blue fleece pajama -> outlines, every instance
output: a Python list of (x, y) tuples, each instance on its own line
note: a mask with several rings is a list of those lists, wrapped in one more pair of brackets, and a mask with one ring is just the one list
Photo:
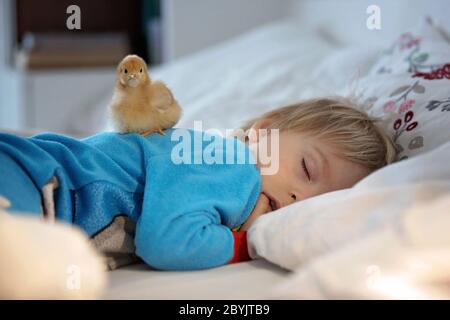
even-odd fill
[[(230, 151), (230, 140), (185, 129), (176, 129), (184, 137), (201, 143), (200, 148), (193, 143), (181, 152), (181, 156), (199, 159), (215, 147), (212, 154), (224, 163), (174, 163), (171, 152), (179, 152), (181, 139), (170, 138), (175, 129), (169, 129), (165, 135), (153, 134), (145, 138), (136, 134), (103, 133), (80, 140), (56, 134), (41, 134), (27, 138), (0, 133), (0, 194), (11, 200), (13, 212), (25, 211), (39, 215), (41, 211), (41, 189), (53, 177), (57, 178), (58, 186), (54, 194), (56, 218), (80, 226), (91, 238), (111, 223), (116, 215), (125, 215), (136, 223), (135, 244), (136, 254), (152, 267), (167, 270), (184, 270), (209, 268), (229, 263), (234, 254), (235, 238), (231, 230), (244, 222), (254, 207), (261, 189), (261, 177), (248, 148), (235, 138)], [(245, 164), (226, 163), (231, 151), (234, 158), (246, 159)]]

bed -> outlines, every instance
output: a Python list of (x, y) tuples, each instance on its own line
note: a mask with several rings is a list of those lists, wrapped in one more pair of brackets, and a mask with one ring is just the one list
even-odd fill
[[(249, 232), (250, 249), (255, 261), (202, 271), (177, 273), (156, 271), (141, 265), (130, 266), (109, 273), (109, 281), (103, 299), (180, 299), (343, 298), (448, 298), (449, 239), (442, 226), (449, 226), (448, 208), (450, 204), (450, 173), (443, 163), (450, 161), (450, 152), (448, 123), (450, 116), (444, 112), (443, 103), (450, 94), (445, 77), (434, 81), (412, 77), (408, 66), (402, 65), (404, 58), (386, 55), (386, 49), (391, 42), (401, 45), (395, 38), (407, 30), (401, 30), (390, 40), (368, 46), (343, 44), (332, 39), (320, 29), (307, 29), (296, 20), (283, 20), (261, 27), (225, 43), (150, 71), (153, 77), (165, 80), (185, 110), (179, 126), (193, 128), (195, 120), (202, 120), (202, 128), (235, 128), (245, 120), (275, 107), (310, 97), (337, 94), (353, 95), (359, 99), (367, 112), (382, 117), (400, 149), (398, 160), (403, 160), (370, 176), (353, 188), (319, 196), (304, 203), (284, 208), (266, 218), (261, 218)], [(447, 32), (425, 17), (411, 33), (423, 33), (423, 38), (430, 37), (430, 43), (423, 41), (423, 47), (429, 48), (430, 56), (444, 64), (450, 53)], [(421, 124), (419, 129), (399, 136), (396, 124), (400, 116), (411, 129), (406, 117), (408, 106), (399, 103), (398, 109), (385, 111), (393, 98), (417, 79), (421, 80), (412, 89), (418, 109), (428, 111), (414, 114)], [(428, 206), (434, 206), (435, 225), (423, 223), (423, 214)], [(439, 282), (439, 287), (419, 292), (411, 283), (428, 285), (431, 280)], [(442, 101), (436, 108), (443, 108), (439, 115), (431, 112), (432, 101)], [(409, 267), (416, 264), (426, 265), (420, 272)], [(432, 41), (439, 30), (441, 37), (439, 45)], [(440, 158), (441, 162), (430, 167), (431, 160)], [(105, 119), (100, 112), (97, 119)], [(430, 241), (423, 241), (426, 234)]]
[(288, 275), (288, 271), (264, 260), (256, 260), (254, 261), (224, 266), (219, 268), (199, 271), (181, 272), (168, 272), (152, 270), (144, 264), (135, 265), (119, 269), (111, 272), (108, 287), (103, 298), (108, 299), (178, 299), (185, 300), (196, 299), (207, 300), (212, 299), (216, 300), (237, 299), (266, 299), (269, 293), (269, 289), (275, 286)]

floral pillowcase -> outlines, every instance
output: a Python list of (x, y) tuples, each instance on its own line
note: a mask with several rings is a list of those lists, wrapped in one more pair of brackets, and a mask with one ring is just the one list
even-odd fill
[(432, 24), (429, 18), (414, 32), (403, 34), (372, 68), (368, 75), (359, 81), (356, 95), (368, 113), (383, 119), (383, 124), (388, 132), (390, 132), (397, 148), (398, 161), (435, 148), (450, 140), (450, 43), (445, 32)]
[(434, 25), (430, 18), (425, 18), (414, 31), (404, 33), (393, 43), (391, 47), (383, 52), (383, 56), (379, 60), (372, 68), (369, 74), (394, 74), (411, 73), (417, 76), (434, 72), (440, 79), (445, 78), (450, 79), (450, 58), (449, 54), (450, 46), (450, 35), (443, 29), (438, 26)]

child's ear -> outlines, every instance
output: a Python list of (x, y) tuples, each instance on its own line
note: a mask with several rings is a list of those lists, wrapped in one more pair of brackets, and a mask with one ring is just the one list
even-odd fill
[(260, 119), (255, 122), (247, 132), (246, 136), (247, 136), (248, 141), (251, 143), (255, 143), (259, 141), (261, 135), (267, 134), (266, 130), (262, 129), (267, 129), (269, 126), (271, 121), (268, 119)]

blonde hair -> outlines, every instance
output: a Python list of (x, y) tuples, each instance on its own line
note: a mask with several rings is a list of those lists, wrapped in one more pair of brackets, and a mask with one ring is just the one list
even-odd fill
[(344, 158), (373, 170), (380, 168), (394, 161), (396, 154), (395, 148), (391, 138), (376, 124), (381, 120), (370, 116), (358, 109), (358, 105), (349, 99), (337, 97), (308, 100), (283, 107), (269, 112), (244, 124), (240, 129), (247, 130), (257, 121), (268, 121), (267, 129), (278, 129), (282, 131), (293, 130), (310, 134), (329, 143), (338, 148)]

